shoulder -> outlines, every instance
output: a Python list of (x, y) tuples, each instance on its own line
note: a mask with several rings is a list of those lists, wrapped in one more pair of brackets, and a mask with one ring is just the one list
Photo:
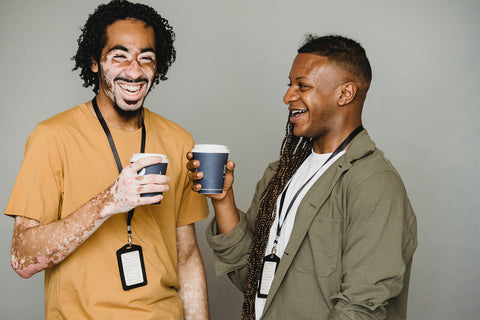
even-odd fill
[(389, 193), (398, 195), (406, 193), (405, 187), (399, 174), (390, 161), (380, 149), (376, 148), (375, 150), (364, 157), (353, 162), (351, 167), (346, 173), (343, 180), (351, 191), (358, 190), (356, 191), (363, 190), (369, 193), (372, 198), (374, 194), (385, 194)]
[(70, 131), (75, 128), (80, 128), (87, 118), (86, 112), (88, 111), (86, 104), (81, 104), (77, 106), (64, 111), (38, 123), (30, 135), (28, 140), (37, 139), (45, 139), (60, 138)]
[(149, 110), (150, 109), (145, 108), (145, 114), (147, 130), (160, 133), (164, 136), (172, 137), (184, 141), (193, 142), (193, 138), (191, 134), (185, 129), (175, 122), (164, 117)]
[(279, 160), (276, 160), (276, 161), (269, 163), (269, 164), (266, 168), (263, 175), (263, 179), (265, 179), (268, 181), (272, 178), (279, 164)]
[[(47, 119), (40, 122), (37, 126), (38, 130), (49, 130), (53, 132), (61, 132), (65, 130), (70, 129), (77, 127), (81, 127), (84, 123), (90, 121), (87, 104), (83, 103), (74, 107), (57, 114)], [(94, 117), (91, 114), (90, 117)]]
[(340, 165), (345, 165), (348, 169), (350, 166), (349, 172), (361, 175), (370, 175), (382, 172), (391, 172), (398, 175), (394, 167), (391, 163), (385, 156), (382, 150), (380, 150), (372, 140), (366, 130), (364, 130), (353, 140), (351, 145), (347, 150)]

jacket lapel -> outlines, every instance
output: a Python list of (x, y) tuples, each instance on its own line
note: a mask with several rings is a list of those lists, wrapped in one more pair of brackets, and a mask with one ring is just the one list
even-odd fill
[(329, 196), (333, 188), (342, 175), (351, 165), (342, 160), (342, 157), (326, 171), (310, 189), (301, 202), (298, 208), (293, 229), (288, 243), (280, 263), (277, 269), (265, 304), (264, 313), (265, 313), (290, 267), (292, 262), (296, 255), (300, 246), (304, 239), (314, 218), (323, 204)]

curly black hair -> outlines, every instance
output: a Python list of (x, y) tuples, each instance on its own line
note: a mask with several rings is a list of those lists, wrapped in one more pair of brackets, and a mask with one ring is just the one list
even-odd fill
[(97, 7), (92, 15), (91, 13), (82, 29), (82, 33), (78, 39), (78, 49), (76, 53), (72, 58), (75, 62), (75, 66), (72, 71), (80, 69), (80, 76), (84, 82), (83, 86), (87, 88), (93, 84), (93, 90), (97, 95), (99, 88), (99, 82), (98, 75), (91, 70), (92, 58), (99, 63), (102, 50), (106, 43), (106, 28), (117, 20), (132, 19), (143, 21), (147, 26), (151, 26), (154, 30), (155, 36), (155, 49), (157, 61), (157, 74), (154, 79), (154, 83), (158, 84), (160, 80), (164, 81), (169, 68), (176, 58), (176, 53), (173, 43), (175, 39), (175, 35), (173, 29), (165, 19), (152, 8), (146, 5), (137, 3), (133, 3), (123, 0), (114, 0), (106, 4), (103, 4)]

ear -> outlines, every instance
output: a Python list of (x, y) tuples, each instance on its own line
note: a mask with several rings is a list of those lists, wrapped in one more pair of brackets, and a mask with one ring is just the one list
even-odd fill
[(92, 56), (91, 61), (91, 67), (90, 67), (92, 72), (97, 73), (98, 73), (99, 69), (98, 64)]
[(357, 92), (357, 87), (355, 83), (351, 82), (347, 82), (339, 86), (338, 105), (342, 106), (346, 105), (352, 102), (352, 101), (355, 97)]

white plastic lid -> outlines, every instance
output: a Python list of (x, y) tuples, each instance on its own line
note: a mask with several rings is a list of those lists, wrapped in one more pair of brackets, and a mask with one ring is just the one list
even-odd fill
[(224, 145), (212, 144), (196, 144), (192, 150), (192, 152), (201, 153), (229, 153), (229, 151), (228, 147)]
[(147, 153), (135, 153), (132, 155), (132, 159), (131, 157), (130, 162), (134, 162), (142, 158), (153, 156), (161, 156), (162, 158), (162, 163), (168, 163), (169, 161), (166, 155), (165, 154)]

